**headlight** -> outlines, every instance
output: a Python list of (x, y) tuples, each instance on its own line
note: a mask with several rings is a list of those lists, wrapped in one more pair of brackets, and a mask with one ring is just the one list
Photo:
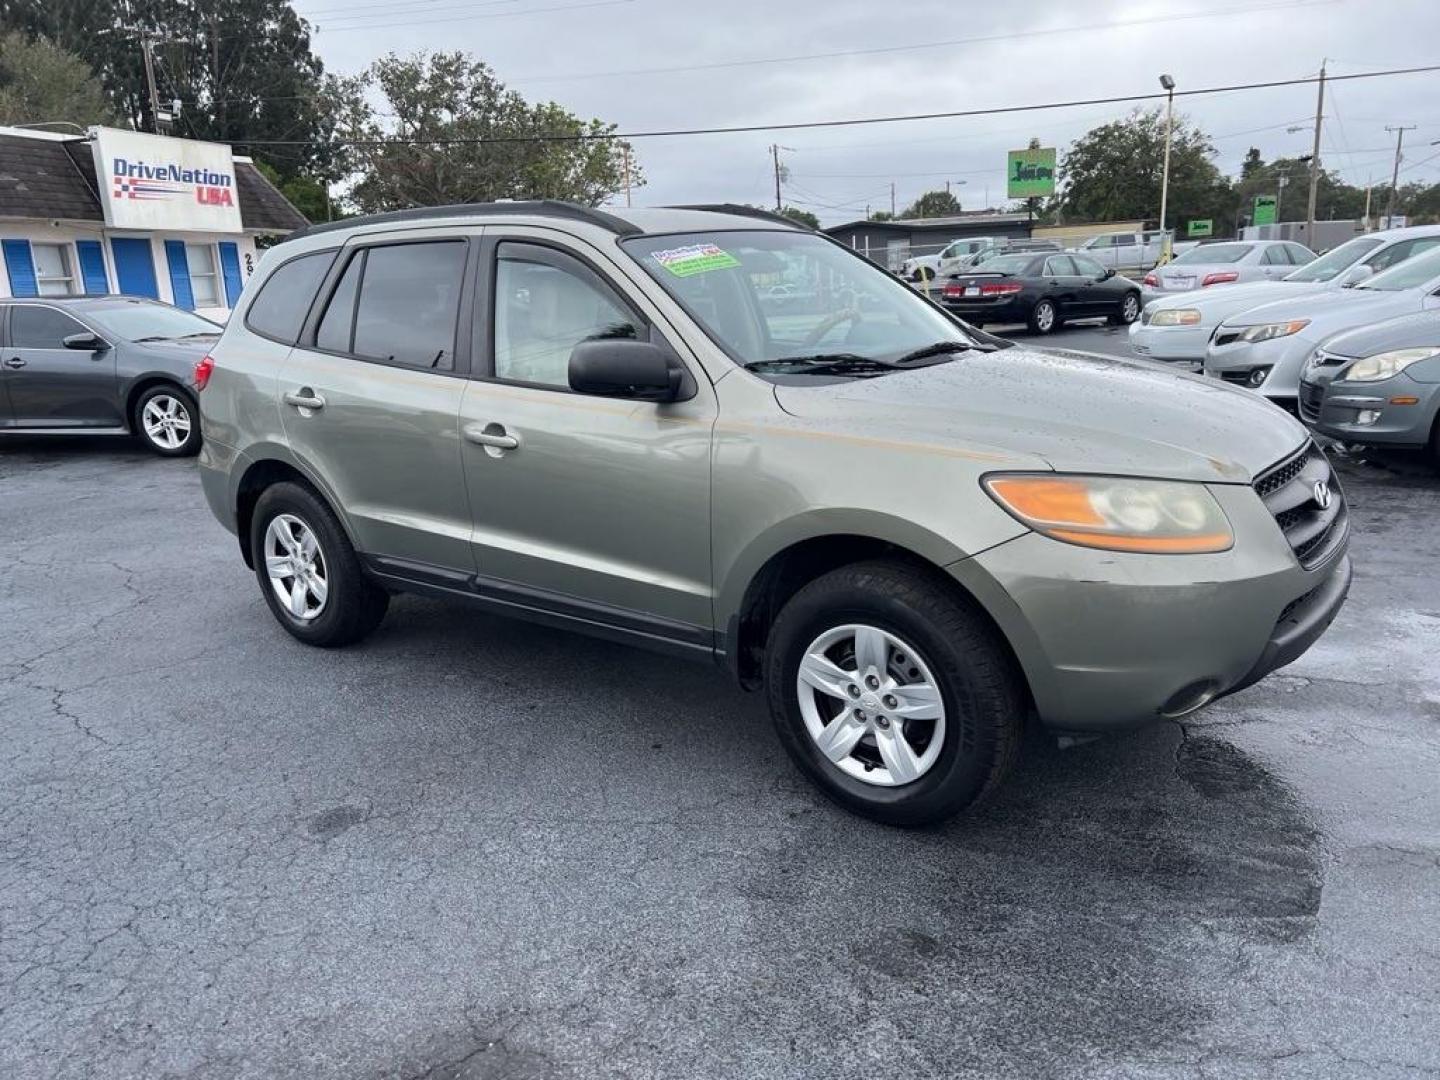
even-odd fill
[(1280, 323), (1267, 324), (1248, 327), (1240, 335), (1241, 340), (1252, 343), (1266, 341), (1295, 334), (1302, 330), (1309, 325), (1310, 320), (1303, 319)]
[(1440, 349), (1428, 347), (1395, 350), (1360, 359), (1341, 376), (1344, 380), (1354, 382), (1365, 382), (1382, 381), (1393, 377), (1415, 363), (1440, 354)]
[(1219, 504), (1202, 484), (1141, 479), (1047, 474), (997, 474), (982, 481), (990, 495), (1018, 520), (1044, 535), (1073, 544), (1116, 551), (1175, 554), (1220, 552), (1233, 546), (1233, 532)]
[(1167, 309), (1154, 312), (1150, 320), (1150, 325), (1157, 326), (1187, 326), (1198, 325), (1201, 320), (1201, 313), (1195, 309)]

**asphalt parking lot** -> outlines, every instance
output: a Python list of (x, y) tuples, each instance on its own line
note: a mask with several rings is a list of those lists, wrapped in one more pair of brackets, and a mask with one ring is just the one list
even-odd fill
[[(0, 1070), (4, 1078), (303, 1078), (467, 1080), (484, 1077), (1410, 1077), (1440, 1073), (1440, 528), (1440, 479), (1419, 469), (1340, 462), (1353, 510), (1356, 580), (1350, 602), (1327, 637), (1298, 663), (1188, 721), (1065, 750), (1033, 739), (1015, 781), (996, 804), (938, 830), (902, 833), (851, 817), (822, 800), (781, 754), (759, 697), (733, 690), (719, 672), (417, 598), (398, 599), (382, 629), (359, 648), (323, 653), (297, 644), (274, 623), (233, 544), (204, 507), (192, 461), (158, 460), (127, 444), (77, 439), (0, 444), (0, 714), (7, 736), (0, 777)], [(1094, 350), (1124, 331), (1077, 330), (1054, 342)]]

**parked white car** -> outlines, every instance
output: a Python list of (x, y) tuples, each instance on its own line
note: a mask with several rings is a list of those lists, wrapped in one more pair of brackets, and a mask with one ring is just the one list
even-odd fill
[[(1093, 258), (1108, 268), (1118, 271), (1131, 270), (1147, 270), (1155, 266), (1161, 256), (1164, 233), (1158, 229), (1141, 233), (1106, 233), (1091, 237), (1079, 247), (1070, 250), (1080, 252)], [(1198, 246), (1198, 241), (1172, 243), (1172, 255), (1177, 255)]]
[(1146, 301), (1161, 295), (1223, 285), (1281, 278), (1316, 259), (1315, 253), (1302, 245), (1287, 241), (1222, 241), (1202, 244), (1179, 255), (1168, 264), (1155, 268), (1143, 280)]
[(1146, 304), (1139, 321), (1130, 326), (1130, 345), (1137, 354), (1156, 360), (1197, 363), (1204, 361), (1207, 344), (1220, 323), (1264, 303), (1317, 291), (1336, 290), (1358, 283), (1440, 243), (1440, 226), (1422, 226), (1358, 236), (1278, 280), (1236, 284), (1159, 298)]
[(1302, 368), (1320, 343), (1332, 335), (1404, 315), (1440, 309), (1440, 248), (1423, 253), (1348, 289), (1302, 295), (1253, 308), (1221, 323), (1206, 350), (1204, 374), (1257, 390), (1276, 404), (1295, 414)]
[(900, 273), (906, 280), (917, 281), (922, 280), (922, 274), (932, 279), (957, 271), (963, 260), (977, 253), (993, 249), (1004, 241), (1004, 237), (980, 237), (953, 240), (937, 253), (913, 256), (902, 263)]

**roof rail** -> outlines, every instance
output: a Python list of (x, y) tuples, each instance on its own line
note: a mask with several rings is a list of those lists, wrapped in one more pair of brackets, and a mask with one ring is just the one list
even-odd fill
[(593, 208), (570, 202), (546, 199), (472, 203), (421, 207), (342, 219), (337, 221), (311, 225), (288, 236), (286, 241), (361, 225), (397, 223), (480, 214), (493, 215), (523, 215), (566, 218), (591, 223), (621, 236), (639, 235), (643, 230), (618, 217)]
[(811, 231), (808, 226), (782, 214), (760, 208), (741, 204), (725, 203), (723, 204), (700, 204), (672, 206), (668, 209), (703, 211), (749, 217), (781, 224), (804, 231)]

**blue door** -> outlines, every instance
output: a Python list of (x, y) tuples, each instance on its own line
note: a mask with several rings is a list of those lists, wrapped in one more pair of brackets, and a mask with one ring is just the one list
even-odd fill
[(119, 292), (123, 294), (159, 299), (159, 292), (152, 249), (149, 239), (114, 237), (111, 242)]

